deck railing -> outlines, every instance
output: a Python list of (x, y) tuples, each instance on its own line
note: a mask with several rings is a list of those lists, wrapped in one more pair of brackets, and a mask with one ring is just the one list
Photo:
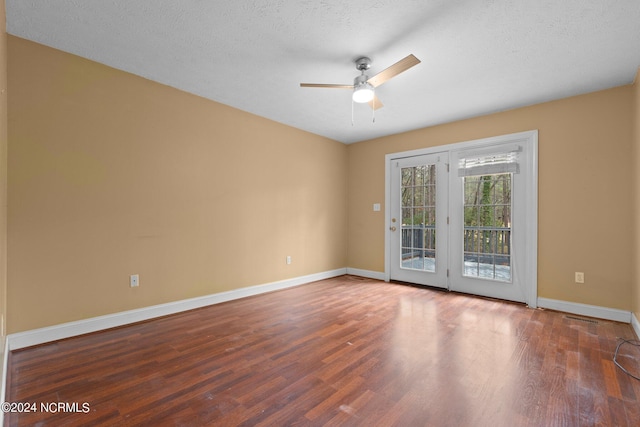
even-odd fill
[[(481, 259), (485, 257), (489, 257), (493, 259), (492, 263), (501, 258), (508, 259), (510, 255), (511, 241), (511, 229), (504, 227), (478, 227), (470, 226), (464, 228), (464, 245), (465, 260), (482, 261)], [(403, 258), (423, 256), (423, 250), (434, 251), (436, 246), (436, 233), (434, 225), (402, 225), (402, 248)]]
[(511, 229), (502, 227), (465, 227), (464, 234), (464, 260), (497, 265), (510, 265), (511, 237)]

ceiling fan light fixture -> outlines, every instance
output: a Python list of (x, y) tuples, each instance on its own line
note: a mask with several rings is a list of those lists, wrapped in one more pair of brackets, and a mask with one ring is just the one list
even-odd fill
[(366, 82), (354, 86), (354, 91), (352, 97), (353, 101), (357, 103), (366, 103), (370, 101), (374, 98), (374, 89), (372, 85)]

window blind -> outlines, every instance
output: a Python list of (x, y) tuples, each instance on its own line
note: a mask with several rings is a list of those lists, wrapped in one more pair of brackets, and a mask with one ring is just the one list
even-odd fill
[(518, 160), (521, 147), (514, 145), (483, 149), (482, 150), (463, 152), (458, 155), (458, 176), (463, 177), (469, 176), (492, 175), (506, 173), (519, 173), (519, 167)]

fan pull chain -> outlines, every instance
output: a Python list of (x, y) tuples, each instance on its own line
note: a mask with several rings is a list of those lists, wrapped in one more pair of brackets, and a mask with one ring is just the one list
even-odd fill
[(354, 125), (354, 102), (352, 98), (351, 118), (351, 122), (352, 128)]

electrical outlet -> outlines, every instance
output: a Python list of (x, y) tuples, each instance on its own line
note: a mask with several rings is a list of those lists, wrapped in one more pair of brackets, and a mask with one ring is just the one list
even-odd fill
[(291, 256), (286, 256), (286, 264), (288, 265), (292, 263), (292, 259)]
[(578, 283), (583, 284), (585, 281), (584, 277), (584, 273), (582, 272), (575, 272), (575, 283)]
[(130, 276), (130, 287), (138, 287), (139, 285), (139, 275), (137, 274)]

